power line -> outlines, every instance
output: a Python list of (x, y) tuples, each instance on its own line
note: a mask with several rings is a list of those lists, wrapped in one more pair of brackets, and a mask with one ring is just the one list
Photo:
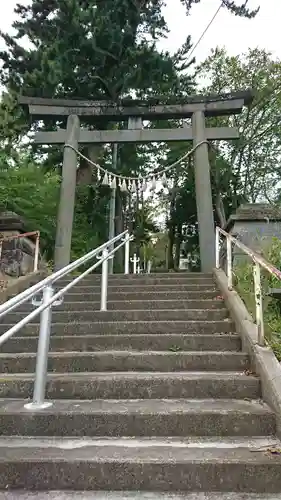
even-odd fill
[(220, 10), (223, 6), (223, 1), (218, 8), (210, 21), (203, 32), (200, 37), (196, 43), (192, 48), (190, 52), (187, 56), (188, 59), (190, 59), (192, 55), (204, 37), (210, 27), (214, 21), (218, 14)]

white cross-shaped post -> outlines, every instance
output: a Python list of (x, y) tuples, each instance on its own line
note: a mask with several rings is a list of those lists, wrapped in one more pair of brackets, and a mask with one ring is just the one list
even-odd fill
[(136, 274), (137, 272), (137, 264), (140, 260), (137, 256), (135, 253), (133, 256), (134, 257), (129, 260), (133, 263), (133, 274)]

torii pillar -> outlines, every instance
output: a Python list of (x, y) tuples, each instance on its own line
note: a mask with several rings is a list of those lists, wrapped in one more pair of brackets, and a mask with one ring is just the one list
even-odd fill
[[(213, 207), (209, 157), (208, 152), (208, 144), (205, 142), (196, 148), (194, 152), (194, 160), (195, 178), (196, 194), (197, 216), (198, 220), (201, 269), (202, 272), (211, 272), (215, 265), (215, 229)], [(194, 147), (202, 141), (206, 141), (205, 122), (205, 116), (203, 111), (197, 111), (192, 114), (193, 140)]]
[(74, 218), (76, 186), (77, 166), (77, 154), (74, 150), (78, 150), (78, 145), (80, 130), (80, 121), (77, 115), (69, 115), (67, 121), (66, 136), (67, 134), (67, 144), (71, 145), (74, 149), (69, 148), (65, 148), (63, 157), (62, 174), (58, 212), (56, 233), (55, 250), (54, 254), (55, 270), (56, 271), (68, 265), (70, 261), (73, 222)]

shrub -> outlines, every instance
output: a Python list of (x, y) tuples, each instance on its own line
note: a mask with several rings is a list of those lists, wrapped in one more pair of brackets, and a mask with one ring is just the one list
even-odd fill
[[(281, 303), (275, 299), (268, 296), (268, 288), (281, 288), (281, 281), (262, 268), (261, 270), (263, 305), (264, 318), (266, 342), (271, 346), (277, 357), (281, 362)], [(255, 319), (255, 305), (254, 292), (253, 269), (253, 263), (244, 261), (234, 267), (234, 282), (235, 288), (244, 302), (248, 310)], [(262, 255), (266, 260), (279, 269), (281, 266), (281, 241), (277, 238), (272, 238), (271, 242), (263, 250)]]

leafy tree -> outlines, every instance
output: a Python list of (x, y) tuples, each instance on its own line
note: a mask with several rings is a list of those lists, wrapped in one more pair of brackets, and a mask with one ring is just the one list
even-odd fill
[[(29, 162), (28, 158), (21, 156), (11, 164), (3, 151), (0, 155), (0, 211), (11, 210), (24, 217), (27, 231), (41, 230), (41, 250), (49, 261), (53, 259), (53, 245), (56, 229), (57, 210), (60, 182), (60, 176), (53, 172), (45, 173), (41, 165)], [(88, 199), (87, 187), (82, 186), (78, 188), (72, 245), (72, 259), (77, 258), (81, 253), (85, 253), (101, 243), (106, 236), (99, 232), (96, 225), (87, 218), (85, 207)], [(95, 218), (105, 220), (106, 207), (98, 205), (95, 210)]]
[(253, 202), (261, 198), (274, 199), (276, 185), (280, 179), (281, 127), (281, 90), (280, 86), (281, 72), (281, 62), (273, 58), (271, 54), (261, 49), (250, 49), (247, 53), (237, 56), (228, 56), (225, 49), (216, 48), (199, 68), (197, 74), (199, 79), (208, 76), (210, 83), (203, 91), (220, 93), (249, 88), (253, 89), (254, 98), (252, 103), (248, 108), (244, 108), (241, 114), (228, 117), (215, 118), (210, 121), (212, 125), (219, 125), (238, 126), (241, 138), (237, 141), (229, 141), (223, 145), (219, 143), (214, 145), (214, 150), (211, 156), (213, 179), (216, 189), (216, 195), (221, 193), (223, 198), (228, 200), (233, 209), (237, 207), (243, 199)]

